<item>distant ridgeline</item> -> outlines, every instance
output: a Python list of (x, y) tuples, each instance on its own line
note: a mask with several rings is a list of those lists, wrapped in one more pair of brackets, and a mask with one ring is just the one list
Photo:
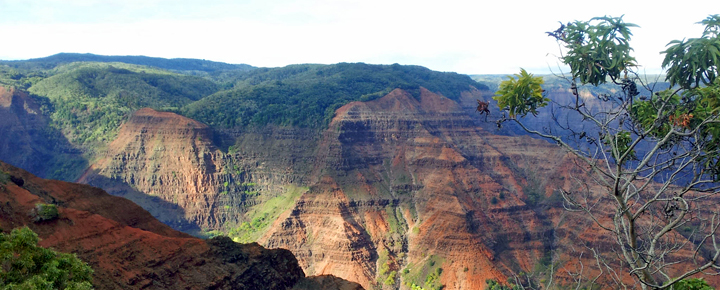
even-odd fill
[[(570, 90), (570, 83), (560, 75), (546, 74), (548, 75), (538, 75), (543, 77), (544, 80), (543, 89), (551, 91)], [(507, 75), (501, 74), (492, 74), (490, 75), (470, 75), (471, 78), (488, 86), (491, 91), (495, 92), (502, 81), (507, 79)], [(581, 92), (585, 91), (596, 96), (602, 94), (615, 94), (618, 86), (611, 83), (605, 83), (598, 86), (589, 85), (585, 86), (579, 85), (579, 91)], [(642, 82), (654, 88), (655, 92), (669, 88), (669, 83), (665, 82), (665, 75), (651, 74), (647, 75), (640, 75)], [(639, 84), (638, 87), (640, 94), (647, 93), (647, 91), (643, 86)]]
[[(271, 124), (281, 126), (292, 126), (321, 129), (328, 124), (336, 109), (352, 101), (365, 101), (379, 98), (396, 88), (403, 88), (418, 96), (420, 86), (457, 101), (461, 92), (473, 88), (488, 89), (484, 85), (473, 80), (468, 76), (454, 73), (436, 72), (420, 66), (386, 65), (371, 65), (360, 63), (343, 63), (332, 65), (303, 64), (277, 68), (257, 68), (243, 64), (231, 64), (193, 59), (168, 59), (139, 56), (107, 56), (63, 53), (44, 58), (16, 61), (0, 61), (0, 86), (11, 87), (26, 91), (48, 119), (52, 130), (58, 130), (76, 147), (82, 149), (87, 158), (92, 158), (94, 150), (113, 140), (120, 125), (127, 120), (132, 112), (144, 107), (175, 112), (216, 127), (227, 128), (249, 128)], [(69, 173), (64, 173), (56, 178), (70, 179), (77, 177)]]
[(255, 67), (245, 64), (232, 64), (195, 59), (188, 59), (182, 58), (172, 59), (158, 58), (143, 56), (108, 56), (89, 54), (67, 53), (60, 53), (49, 57), (15, 61), (0, 61), (0, 64), (4, 64), (15, 68), (27, 70), (47, 70), (52, 69), (60, 65), (76, 62), (100, 62), (105, 63), (116, 62), (153, 67), (168, 70), (182, 72), (190, 72), (194, 71), (210, 73), (214, 72), (235, 70), (244, 71), (255, 69)]

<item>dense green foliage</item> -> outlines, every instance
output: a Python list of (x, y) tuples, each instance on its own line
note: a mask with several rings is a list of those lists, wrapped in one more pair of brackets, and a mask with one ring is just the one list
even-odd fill
[(680, 281), (673, 285), (670, 289), (675, 290), (714, 290), (705, 280), (697, 278), (692, 278), (690, 279), (685, 279)]
[(59, 218), (59, 212), (57, 206), (52, 204), (37, 203), (33, 211), (34, 219), (36, 222), (53, 220)]
[[(264, 126), (268, 124), (320, 128), (328, 124), (336, 109), (352, 101), (366, 101), (381, 97), (396, 88), (405, 89), (417, 96), (421, 86), (455, 100), (460, 99), (460, 93), (474, 87), (480, 89), (488, 88), (464, 75), (436, 72), (417, 66), (385, 65), (371, 65), (359, 63), (344, 63), (333, 65), (293, 65), (281, 68), (243, 69), (230, 70), (228, 66), (220, 66), (203, 78), (181, 75), (153, 68), (123, 63), (103, 63), (109, 61), (117, 61), (153, 65), (153, 60), (164, 62), (168, 60), (139, 57), (109, 57), (89, 55), (61, 54), (46, 58), (24, 61), (2, 62), (0, 66), (0, 84), (28, 89), (43, 105), (43, 109), (73, 144), (89, 146), (95, 142), (107, 142), (113, 138), (117, 128), (133, 111), (143, 107), (175, 111), (213, 126), (232, 127)], [(79, 60), (100, 62), (70, 62)]]
[[(192, 60), (171, 60), (140, 57), (113, 57), (73, 54), (61, 54), (50, 57), (23, 61), (0, 61), (0, 85), (29, 91), (34, 102), (39, 105), (41, 113), (51, 119), (50, 126), (42, 128), (38, 143), (58, 146), (37, 146), (46, 161), (41, 170), (35, 170), (40, 176), (73, 181), (116, 135), (120, 127), (134, 111), (144, 107), (179, 113), (215, 127), (230, 127), (247, 129), (266, 125), (295, 126), (318, 129), (328, 125), (336, 109), (352, 101), (366, 101), (381, 97), (397, 88), (402, 88), (417, 97), (421, 86), (455, 100), (459, 98), (462, 91), (488, 88), (464, 75), (436, 72), (418, 66), (352, 64), (344, 63), (333, 65), (295, 65), (279, 68), (250, 69), (246, 67)], [(205, 68), (192, 67), (197, 62)], [(230, 190), (222, 190), (221, 194), (229, 194)], [(254, 195), (252, 190), (245, 195)]]
[(622, 17), (617, 18), (611, 17), (597, 17), (587, 21), (576, 21), (568, 24), (553, 35), (567, 47), (567, 52), (562, 58), (563, 62), (570, 66), (573, 78), (578, 78), (584, 84), (598, 85), (606, 82), (609, 78), (614, 81), (620, 79), (623, 73), (627, 76), (627, 69), (635, 65), (635, 58), (630, 55), (632, 49), (629, 44), (632, 34), (629, 29), (638, 25), (623, 22)]
[(0, 64), (5, 64), (14, 67), (29, 70), (45, 70), (54, 68), (60, 65), (76, 62), (105, 62), (103, 63), (118, 62), (153, 67), (181, 72), (214, 72), (232, 70), (251, 70), (255, 67), (243, 64), (231, 64), (195, 59), (172, 59), (158, 58), (143, 56), (107, 56), (90, 54), (68, 53), (61, 53), (42, 58), (20, 61), (0, 61)]
[(544, 81), (542, 77), (536, 77), (526, 71), (522, 68), (520, 74), (515, 74), (514, 77), (508, 75), (508, 80), (501, 83), (494, 99), (498, 102), (499, 107), (508, 111), (510, 117), (518, 116), (523, 117), (530, 113), (537, 115), (537, 109), (546, 106), (549, 100), (542, 95), (544, 91), (541, 86)]
[(21, 89), (27, 89), (47, 76), (47, 74), (43, 72), (39, 72), (35, 71), (32, 72), (21, 70), (16, 69), (6, 65), (0, 64), (0, 86), (20, 88)]
[(187, 106), (182, 112), (186, 115), (214, 126), (233, 127), (273, 124), (285, 126), (320, 127), (327, 125), (336, 109), (352, 101), (366, 101), (380, 97), (396, 88), (402, 88), (416, 93), (421, 86), (455, 100), (459, 99), (461, 91), (469, 90), (471, 86), (481, 88), (485, 87), (466, 76), (453, 73), (434, 72), (422, 67), (394, 65), (375, 65), (342, 63), (328, 66), (316, 65), (295, 65), (277, 69), (256, 69), (246, 74), (235, 85), (236, 89), (217, 93)]
[(26, 227), (12, 230), (11, 234), (0, 233), (0, 289), (83, 289), (93, 289), (91, 284), (93, 270), (85, 263), (80, 260), (73, 254), (60, 253), (38, 246), (38, 235)]
[[(82, 145), (88, 142), (108, 142), (112, 140), (118, 128), (128, 117), (130, 113), (143, 107), (149, 107), (161, 110), (176, 110), (183, 106), (199, 99), (216, 91), (218, 87), (212, 82), (201, 78), (170, 74), (160, 74), (153, 71), (146, 72), (140, 68), (118, 64), (81, 63), (68, 65), (73, 68), (60, 67), (56, 69), (61, 72), (39, 82), (30, 88), (31, 93), (48, 99), (45, 106), (52, 119), (73, 143)], [(122, 65), (127, 68), (117, 68)]]
[(720, 63), (720, 15), (713, 15), (698, 23), (706, 25), (702, 38), (691, 38), (683, 41), (677, 40), (672, 41), (668, 44), (668, 48), (664, 51), (665, 57), (662, 66), (668, 69), (667, 78), (673, 85), (677, 84), (683, 88), (688, 89), (693, 86), (697, 87), (701, 83), (705, 85), (711, 85), (718, 75), (718, 63)]

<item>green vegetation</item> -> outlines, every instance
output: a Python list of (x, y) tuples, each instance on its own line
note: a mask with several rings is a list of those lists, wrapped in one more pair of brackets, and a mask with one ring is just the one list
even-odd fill
[(122, 64), (75, 63), (56, 69), (59, 73), (43, 80), (32, 86), (29, 91), (34, 94), (49, 99), (47, 110), (51, 118), (73, 144), (84, 145), (95, 142), (106, 143), (113, 139), (119, 127), (129, 116), (131, 112), (140, 108), (149, 107), (160, 110), (177, 110), (181, 107), (216, 91), (218, 87), (213, 83), (204, 79), (151, 71), (138, 67)]
[(48, 160), (46, 164), (47, 165), (46, 178), (72, 181), (77, 179), (88, 166), (88, 161), (85, 157), (72, 154), (59, 154), (52, 157), (52, 159)]
[(228, 231), (228, 236), (232, 238), (235, 242), (246, 243), (255, 241), (266, 231), (270, 224), (278, 218), (281, 213), (289, 209), (300, 195), (310, 189), (308, 187), (302, 187), (289, 186), (283, 194), (270, 199), (259, 204), (251, 208), (244, 216), (245, 220), (237, 227)]
[[(377, 262), (378, 270), (377, 282), (380, 283), (386, 281), (389, 276), (390, 268), (391, 264), (392, 266), (392, 261), (389, 260), (389, 253), (387, 249), (382, 249), (378, 254), (378, 258)], [(394, 280), (393, 283), (394, 285)]]
[(491, 290), (519, 290), (523, 289), (520, 285), (516, 285), (511, 283), (508, 283), (508, 285), (505, 285), (501, 284), (495, 280), (489, 279), (490, 280), (486, 280), (487, 285), (486, 289)]
[(538, 114), (537, 109), (546, 106), (550, 100), (542, 95), (543, 91), (541, 86), (544, 82), (542, 77), (536, 77), (526, 71), (522, 68), (520, 74), (515, 74), (514, 77), (508, 75), (508, 80), (502, 82), (496, 94), (497, 96), (492, 98), (497, 101), (500, 108), (508, 111), (511, 118), (518, 115), (523, 117), (530, 113), (534, 115)]
[(625, 23), (621, 17), (597, 17), (587, 21), (577, 21), (569, 23), (562, 32), (562, 40), (568, 52), (562, 57), (562, 61), (570, 67), (573, 79), (579, 79), (580, 83), (589, 84), (596, 86), (605, 83), (610, 79), (619, 80), (623, 75), (627, 76), (628, 69), (637, 66), (635, 58), (630, 55), (632, 49), (629, 45), (631, 35), (630, 28), (639, 26), (631, 23)]
[(33, 210), (34, 221), (37, 222), (53, 220), (59, 218), (59, 212), (57, 206), (53, 204), (46, 204), (40, 203), (35, 205), (35, 207)]
[(98, 63), (78, 62), (46, 66), (36, 61), (24, 62), (20, 61), (0, 63), (0, 85), (29, 90), (31, 99), (39, 106), (39, 112), (49, 118), (50, 123), (36, 132), (38, 139), (44, 139), (47, 146), (39, 146), (35, 149), (44, 156), (35, 156), (43, 159), (42, 169), (36, 169), (42, 177), (55, 179), (74, 180), (88, 167), (88, 160), (95, 158), (95, 154), (114, 138), (120, 126), (134, 110), (144, 107), (149, 107), (161, 110), (176, 110), (185, 105), (217, 91), (217, 85), (210, 80), (182, 75), (159, 69), (123, 63)]
[(700, 278), (693, 278), (689, 279), (685, 279), (678, 282), (672, 285), (671, 290), (714, 290), (706, 281)]
[(26, 61), (1, 61), (0, 64), (27, 70), (48, 70), (64, 64), (79, 62), (123, 63), (154, 67), (162, 69), (193, 74), (201, 72), (211, 73), (229, 70), (244, 71), (252, 70), (254, 67), (243, 64), (231, 64), (195, 59), (170, 59), (141, 56), (107, 56), (90, 54), (68, 53), (60, 53), (48, 57), (28, 60)]
[[(702, 37), (671, 41), (667, 46), (662, 66), (669, 71), (665, 79), (672, 87), (657, 87), (640, 76), (629, 44), (634, 24), (624, 22), (621, 17), (598, 17), (585, 21), (571, 22), (548, 34), (556, 39), (561, 49), (559, 60), (570, 68), (570, 76), (565, 79), (574, 97), (564, 100), (555, 100), (552, 117), (562, 116), (580, 121), (583, 133), (561, 125), (557, 130), (536, 130), (526, 126), (525, 121), (517, 118), (548, 104), (549, 100), (543, 97), (538, 79), (524, 72), (502, 83), (495, 98), (501, 109), (508, 112), (510, 118), (499, 120), (498, 125), (506, 121), (513, 122), (530, 134), (553, 141), (576, 157), (580, 168), (587, 168), (573, 182), (571, 193), (559, 188), (566, 208), (582, 213), (595, 222), (596, 230), (609, 234), (616, 243), (593, 251), (597, 260), (618, 269), (618, 276), (632, 276), (636, 285), (657, 289), (698, 282), (684, 279), (697, 274), (720, 275), (716, 265), (720, 250), (710, 245), (709, 237), (717, 237), (716, 212), (694, 210), (716, 204), (712, 199), (720, 193), (717, 183), (720, 179), (720, 130), (720, 15), (711, 15), (699, 23), (705, 26)], [(612, 94), (584, 94), (577, 89), (580, 85), (613, 85)], [(703, 253), (704, 260), (691, 264), (682, 263), (689, 253)], [(598, 181), (604, 190), (589, 190), (588, 180)], [(544, 256), (539, 266), (551, 265), (550, 257)], [(615, 280), (616, 285), (602, 287), (625, 288), (624, 282)], [(687, 240), (678, 241), (676, 233), (685, 233)], [(688, 224), (703, 230), (687, 232)], [(596, 204), (609, 205), (601, 210)], [(599, 222), (607, 216), (611, 221)]]
[(397, 273), (396, 271), (391, 271), (389, 275), (387, 277), (384, 282), (384, 284), (390, 286), (395, 285), (396, 282), (395, 281)]
[[(337, 108), (352, 101), (364, 101), (376, 99), (396, 88), (403, 88), (418, 98), (420, 86), (457, 100), (463, 90), (485, 87), (462, 74), (434, 72), (419, 66), (385, 65), (370, 65), (359, 63), (344, 63), (332, 65), (293, 65), (281, 68), (252, 69), (248, 67), (193, 60), (172, 60), (141, 57), (110, 57), (85, 54), (59, 54), (50, 57), (23, 61), (0, 61), (0, 85), (15, 87), (29, 91), (35, 102), (39, 104), (41, 113), (52, 120), (47, 134), (48, 143), (64, 145), (48, 150), (48, 161), (40, 176), (66, 180), (74, 180), (116, 135), (120, 126), (135, 110), (145, 107), (180, 113), (213, 126), (250, 128), (269, 124), (276, 125), (321, 128), (327, 125)], [(401, 182), (407, 181), (410, 176), (399, 176)], [(229, 147), (228, 152), (235, 152), (237, 148)], [(248, 189), (247, 194), (256, 193)]]
[(0, 233), (0, 289), (72, 289), (76, 290), (93, 288), (91, 283), (93, 270), (88, 265), (77, 258), (74, 254), (58, 253), (50, 249), (43, 248), (38, 246), (39, 239), (37, 235), (27, 227), (12, 230), (11, 234)]
[(318, 128), (328, 124), (336, 109), (352, 101), (369, 100), (379, 97), (396, 88), (403, 88), (417, 95), (420, 86), (442, 94), (449, 98), (457, 100), (461, 92), (468, 90), (472, 86), (484, 89), (484, 86), (461, 74), (434, 72), (422, 67), (394, 65), (375, 65), (342, 63), (334, 65), (294, 65), (276, 69), (256, 69), (245, 74), (236, 84), (234, 90), (219, 92), (187, 106), (181, 111), (187, 116), (214, 126), (231, 127), (259, 126), (269, 124)]
[(402, 214), (400, 207), (390, 206), (385, 208), (387, 216), (387, 221), (391, 230), (387, 233), (390, 235), (394, 233), (403, 234), (407, 231), (408, 227), (407, 223)]
[(0, 86), (11, 87), (25, 90), (32, 86), (33, 84), (38, 82), (47, 76), (47, 74), (43, 72), (29, 72), (21, 70), (16, 69), (6, 65), (0, 64)]
[(435, 255), (431, 255), (424, 260), (423, 264), (419, 265), (410, 264), (403, 270), (402, 274), (405, 285), (414, 289), (437, 290), (442, 290), (445, 286), (440, 283), (440, 276), (443, 270), (440, 266), (445, 262), (444, 258)]
[(10, 180), (10, 175), (7, 173), (1, 170), (0, 171), (0, 185), (4, 185), (8, 183)]

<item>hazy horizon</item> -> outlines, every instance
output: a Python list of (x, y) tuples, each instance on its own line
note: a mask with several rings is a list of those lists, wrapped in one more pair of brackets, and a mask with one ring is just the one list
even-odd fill
[(627, 1), (607, 1), (600, 4), (575, 4), (571, 6), (559, 1), (539, 2), (523, 1), (508, 3), (480, 3), (468, 1), (345, 1), (318, 0), (296, 1), (241, 1), (219, 0), (206, 2), (157, 0), (29, 0), (0, 0), (0, 29), (11, 42), (0, 51), (0, 60), (15, 60), (40, 58), (63, 52), (105, 55), (136, 55), (167, 58), (190, 58), (263, 67), (280, 67), (292, 64), (312, 63), (327, 64), (343, 62), (418, 65), (439, 71), (450, 71), (465, 74), (514, 74), (522, 67), (533, 73), (549, 73), (551, 68), (557, 71), (558, 44), (544, 33), (559, 27), (558, 21), (588, 20), (592, 17), (605, 15), (624, 16), (625, 21), (642, 26), (633, 30), (634, 54), (647, 73), (660, 73), (661, 52), (670, 40), (701, 36), (702, 26), (694, 24), (717, 11), (703, 12), (714, 2), (704, 1), (693, 6), (646, 5)]

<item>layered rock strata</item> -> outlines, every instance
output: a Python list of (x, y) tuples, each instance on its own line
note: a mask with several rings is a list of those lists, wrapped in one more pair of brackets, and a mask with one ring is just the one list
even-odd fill
[[(218, 238), (205, 241), (174, 230), (156, 220), (145, 210), (123, 198), (111, 196), (99, 189), (89, 186), (41, 179), (21, 170), (0, 162), (2, 173), (23, 181), (21, 187), (13, 181), (0, 185), (0, 227), (6, 230), (27, 225), (41, 237), (41, 246), (54, 248), (59, 251), (76, 253), (80, 259), (88, 263), (94, 270), (94, 285), (99, 289), (289, 289), (305, 276), (291, 252), (284, 250), (268, 250), (257, 244), (238, 245), (227, 238)], [(55, 204), (59, 209), (59, 219), (36, 223), (31, 221), (28, 214), (37, 203)]]

